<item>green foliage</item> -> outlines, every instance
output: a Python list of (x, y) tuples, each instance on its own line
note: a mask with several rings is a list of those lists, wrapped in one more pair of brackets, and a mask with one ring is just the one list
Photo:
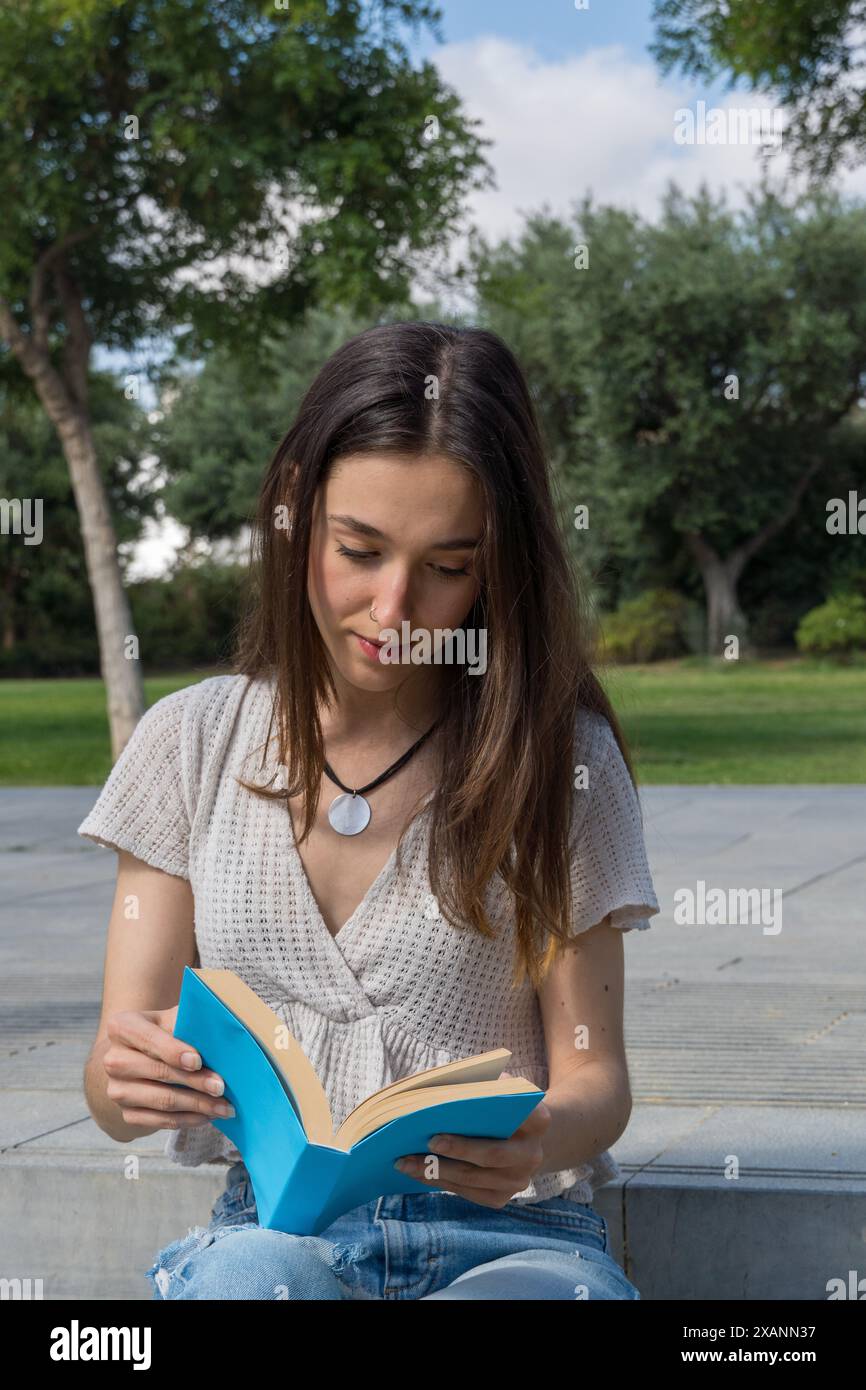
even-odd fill
[[(438, 37), (438, 11), (429, 0), (295, 0), (283, 9), (266, 0), (0, 0), (0, 295), (12, 344), (25, 342), (54, 367), (94, 434), (120, 543), (137, 538), (142, 517), (153, 514), (157, 490), (148, 482), (136, 492), (138, 457), (149, 423), (86, 398), (88, 347), (132, 352), (169, 342), (177, 371), (221, 347), (238, 367), (233, 384), (249, 387), (253, 365), (313, 307), (345, 304), (364, 316), (406, 301), (419, 271), (444, 254), (469, 192), (491, 183), (482, 140), (432, 63), (415, 64), (400, 35), (428, 25)], [(27, 425), (55, 471), (43, 487), (31, 473), (6, 488), (6, 496), (42, 496), (52, 504), (50, 539), (34, 555), (17, 546), (0, 577), (0, 662), (5, 670), (92, 669), (98, 660), (69, 486), (45, 429), (27, 415)], [(265, 374), (256, 381), (254, 429), (212, 390), (206, 393), (202, 442), (176, 428), (170, 471), (176, 507), (193, 518), (195, 535), (235, 531), (283, 422)], [(25, 381), (20, 357), (0, 341), (0, 392), (26, 410)], [(177, 631), (196, 651), (210, 647), (216, 636), (200, 614)], [(162, 643), (170, 645), (159, 614), (171, 604), (140, 595)], [(8, 472), (17, 476), (29, 451), (12, 439)], [(183, 475), (182, 450), (193, 445), (198, 473)]]
[[(35, 398), (0, 388), (0, 498), (42, 501), (42, 537), (39, 544), (27, 544), (22, 534), (3, 536), (0, 551), (0, 674), (7, 676), (79, 675), (100, 670), (91, 593), (85, 566), (80, 523), (67, 468), (57, 436)], [(187, 567), (169, 580), (132, 583), (128, 587), (143, 662), (167, 668), (217, 660), (235, 622), (242, 577), (239, 569), (206, 563)], [(145, 520), (157, 518), (160, 493), (157, 480), (145, 473), (143, 464), (153, 449), (152, 427), (136, 402), (127, 399), (110, 373), (90, 374), (91, 427), (121, 549), (121, 566), (128, 564), (128, 552), (142, 536)]]
[(657, 589), (621, 603), (615, 612), (605, 615), (602, 620), (604, 659), (619, 664), (647, 662), (679, 656), (688, 651), (685, 633), (688, 610), (688, 603), (681, 595), (669, 590)]
[(866, 111), (859, 74), (862, 64), (862, 36), (866, 13), (866, 0), (654, 0), (653, 16), (658, 30), (651, 50), (665, 73), (677, 68), (688, 75), (709, 81), (727, 72), (733, 87), (740, 78), (754, 90), (774, 94), (774, 100), (787, 109), (790, 124), (784, 135), (795, 168), (808, 169), (813, 176), (827, 178), (838, 166), (860, 162), (866, 152)]
[[(327, 0), (295, 0), (283, 11), (262, 0), (189, 0), (168, 4), (160, 0), (0, 0), (0, 204), (3, 208), (0, 287), (24, 332), (30, 331), (30, 291), (34, 260), (50, 249), (81, 289), (93, 341), (130, 352), (148, 335), (176, 335), (187, 360), (223, 341), (253, 357), (267, 331), (296, 321), (308, 304), (346, 302), (361, 312), (408, 297), (421, 258), (441, 254), (470, 191), (491, 182), (481, 139), (431, 62), (415, 65), (400, 36), (401, 26), (435, 25), (439, 13), (425, 0)], [(48, 332), (62, 337), (65, 325), (56, 291), (51, 291)]]
[(167, 480), (163, 499), (170, 514), (189, 528), (192, 536), (210, 539), (233, 536), (252, 512), (259, 487), (274, 449), (293, 419), (303, 395), (320, 366), (342, 344), (365, 326), (363, 321), (344, 310), (315, 310), (310, 311), (290, 333), (277, 333), (261, 345), (257, 369), (251, 374), (228, 347), (213, 351), (195, 374), (177, 375), (167, 383), (165, 414), (154, 424), (153, 445)]
[(228, 666), (231, 660), (234, 632), (239, 620), (246, 573), (245, 566), (224, 565), (207, 562), (180, 568), (171, 577), (134, 583), (128, 590), (142, 657), (148, 670), (182, 670), (191, 666)]
[[(849, 559), (848, 566), (838, 566), (837, 577), (829, 590), (829, 596), (834, 597), (854, 593), (866, 597), (866, 564), (858, 563), (853, 548), (848, 547), (845, 552)], [(863, 547), (859, 548), (859, 555), (863, 557)]]
[[(866, 568), (866, 536), (829, 537), (826, 529), (827, 501), (831, 498), (847, 498), (850, 490), (863, 492), (866, 475), (866, 425), (861, 412), (856, 412), (828, 436), (825, 467), (807, 488), (798, 511), (781, 534), (774, 538), (745, 572), (740, 587), (740, 599), (750, 619), (750, 634), (756, 646), (777, 648), (794, 645), (794, 635), (798, 622), (818, 602), (836, 592), (847, 592), (858, 588), (858, 573)], [(866, 584), (860, 582), (859, 586), (866, 594)]]
[[(866, 360), (866, 209), (818, 190), (786, 203), (766, 186), (736, 212), (704, 190), (690, 199), (671, 186), (656, 225), (616, 208), (584, 204), (573, 228), (548, 215), (532, 218), (518, 242), (478, 248), (476, 266), (483, 322), (505, 337), (525, 363), (567, 515), (577, 502), (589, 506), (589, 529), (570, 533), (575, 554), (607, 608), (639, 587), (669, 587), (697, 597), (700, 580), (685, 538), (696, 531), (723, 557), (751, 542), (783, 514), (799, 480), (814, 466), (818, 470), (800, 509), (808, 532), (808, 571), (801, 565), (791, 605), (795, 617), (825, 594), (823, 584), (843, 556), (825, 531), (824, 499), (866, 482), (864, 430), (841, 430), (862, 389)], [(772, 543), (776, 576), (793, 563), (789, 534), (784, 529)], [(763, 560), (760, 546), (743, 574), (743, 593)], [(755, 606), (771, 603), (773, 583), (767, 570)], [(588, 247), (588, 268), (575, 268), (575, 247)]]
[[(275, 447), (292, 422), (307, 388), (327, 357), (370, 323), (345, 309), (316, 309), (309, 311), (295, 328), (272, 335), (260, 348), (257, 370), (251, 373), (229, 348), (210, 353), (198, 374), (177, 375), (167, 383), (165, 415), (153, 426), (153, 445), (168, 481), (162, 497), (168, 511), (191, 531), (191, 536), (210, 540), (233, 536), (252, 513), (261, 481)], [(426, 316), (421, 305), (396, 306), (396, 316), (405, 319)]]
[(807, 613), (798, 626), (796, 633), (797, 646), (803, 653), (816, 654), (846, 655), (856, 651), (866, 651), (866, 598), (859, 594), (848, 594), (834, 597)]
[[(56, 433), (35, 398), (0, 384), (0, 497), (42, 503), (42, 538), (39, 544), (28, 544), (20, 534), (3, 535), (0, 547), (0, 671), (6, 674), (27, 672), (49, 674), (99, 669), (92, 601), (85, 565), (80, 523), (67, 468)], [(156, 496), (153, 484), (142, 479), (142, 466), (149, 449), (150, 427), (138, 404), (126, 399), (109, 373), (90, 374), (91, 425), (100, 469), (111, 504), (118, 541), (124, 548), (140, 538), (146, 518), (155, 516)]]
[[(230, 663), (235, 627), (239, 622), (246, 567), (205, 563), (182, 567), (169, 577), (136, 582), (127, 586), (142, 661), (146, 670), (173, 671), (195, 666), (225, 666)], [(41, 572), (37, 595), (45, 602), (35, 605), (25, 634), (7, 649), (0, 647), (0, 676), (35, 677), (84, 675), (99, 670), (99, 657), (88, 593), (80, 579), (50, 574)]]

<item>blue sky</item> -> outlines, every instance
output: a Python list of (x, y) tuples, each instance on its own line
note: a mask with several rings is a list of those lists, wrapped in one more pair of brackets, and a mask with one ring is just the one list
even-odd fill
[[(589, 10), (576, 11), (572, 0), (496, 0), (438, 0), (443, 15), (442, 32), (446, 42), (454, 43), (491, 33), (532, 45), (542, 60), (551, 61), (569, 54), (578, 54), (588, 48), (618, 43), (634, 56), (644, 56), (654, 31), (651, 0), (589, 0)], [(438, 46), (428, 33), (412, 50), (435, 59)]]

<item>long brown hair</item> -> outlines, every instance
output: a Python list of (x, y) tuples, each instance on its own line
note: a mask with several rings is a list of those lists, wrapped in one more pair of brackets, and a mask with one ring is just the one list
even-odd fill
[(527, 385), (513, 353), (498, 336), (486, 330), (410, 321), (376, 326), (350, 339), (326, 361), (310, 386), (264, 477), (253, 524), (248, 608), (240, 626), (234, 669), (250, 678), (274, 678), (280, 764), (288, 771), (285, 789), (240, 782), (256, 795), (285, 799), (303, 793), (303, 841), (313, 828), (325, 758), (318, 708), (336, 695), (326, 651), (307, 599), (307, 569), (314, 501), (335, 460), (350, 454), (442, 455), (468, 469), (480, 485), (486, 515), (483, 537), (472, 564), (479, 581), (478, 597), (463, 626), (487, 631), (487, 670), (481, 677), (445, 664), (441, 746), (447, 750), (431, 809), (428, 874), (442, 914), (453, 926), (496, 936), (484, 909), (485, 888), (498, 871), (513, 896), (516, 924), (515, 983), (527, 972), (536, 986), (571, 928), (569, 845), (574, 796), (575, 719), (581, 707), (608, 719), (634, 783), (628, 751), (613, 709), (591, 666), (594, 635), (581, 583), (572, 566), (557, 513), (539, 425)]

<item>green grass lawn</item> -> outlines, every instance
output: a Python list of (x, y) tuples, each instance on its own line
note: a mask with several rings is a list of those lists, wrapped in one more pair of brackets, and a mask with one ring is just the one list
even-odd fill
[[(644, 783), (866, 783), (866, 659), (846, 667), (798, 658), (776, 661), (713, 663), (690, 657), (681, 661), (620, 668), (600, 673), (629, 739), (639, 780)], [(0, 785), (101, 785), (111, 768), (103, 685), (100, 679), (0, 680)], [(203, 671), (146, 679), (147, 703), (215, 672)]]
[[(69, 785), (102, 785), (112, 766), (103, 681), (97, 677), (76, 679), (0, 680), (0, 786)], [(217, 672), (199, 671), (145, 679), (145, 698), (148, 706), (169, 693)]]
[(793, 658), (774, 661), (708, 662), (701, 658), (621, 668), (601, 675), (627, 735), (639, 780), (644, 783), (866, 783), (866, 659), (841, 667), (828, 661)]

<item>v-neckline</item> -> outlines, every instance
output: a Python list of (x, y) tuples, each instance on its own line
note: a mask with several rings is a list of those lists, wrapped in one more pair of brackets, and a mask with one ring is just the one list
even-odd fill
[[(336, 933), (332, 933), (324, 919), (298, 848), (291, 811), (287, 800), (284, 805), (288, 822), (288, 835), (289, 853), (294, 859), (308, 908), (315, 924), (339, 950), (350, 930), (365, 913), (374, 898), (378, 897), (384, 885), (390, 878), (396, 862), (397, 845), (392, 851), (388, 859), (348, 919), (344, 922)], [(414, 833), (435, 794), (435, 788), (427, 793), (406, 834), (406, 840)], [(268, 682), (270, 701), (267, 709), (272, 710), (277, 678), (271, 673)]]
[[(297, 844), (292, 816), (287, 802), (285, 802), (287, 817), (289, 824), (289, 843), (301, 880), (308, 907), (316, 923), (338, 948), (344, 943), (348, 931), (369, 906), (372, 899), (377, 896), (393, 870), (396, 860), (398, 845), (394, 847), (389, 857), (350, 916), (340, 927), (336, 933), (332, 932), (325, 921), (314, 892)], [(406, 842), (415, 829), (434, 794), (431, 790), (406, 832), (404, 842), (404, 855), (406, 851)]]

